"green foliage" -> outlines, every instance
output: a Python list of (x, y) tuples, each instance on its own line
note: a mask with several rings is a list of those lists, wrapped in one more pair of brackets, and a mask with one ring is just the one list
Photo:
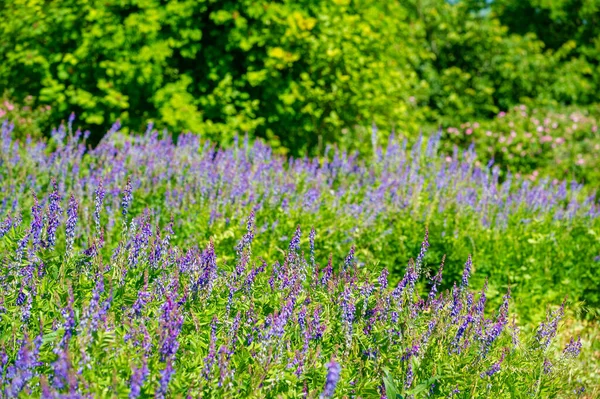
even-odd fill
[(0, 52), (7, 60), (0, 69), (0, 87), (11, 87), (14, 97), (30, 93), (37, 95), (40, 102), (53, 104), (55, 119), (73, 109), (90, 126), (104, 126), (118, 118), (134, 129), (139, 129), (149, 118), (176, 132), (188, 130), (204, 134), (221, 142), (230, 142), (234, 131), (250, 131), (297, 152), (333, 139), (340, 130), (361, 122), (418, 121), (420, 116), (411, 109), (407, 98), (418, 90), (415, 71), (410, 70), (408, 60), (414, 47), (408, 25), (396, 22), (405, 19), (403, 9), (398, 4), (364, 0), (351, 3), (342, 1), (271, 2), (267, 1), (218, 2), (193, 1), (159, 3), (154, 1), (113, 2), (97, 1), (61, 1), (42, 4), (36, 1), (3, 5), (0, 15), (12, 23), (3, 25)]
[(598, 155), (600, 148), (600, 135), (598, 131), (600, 124), (600, 107), (592, 108), (588, 110), (568, 108), (557, 111), (541, 109), (531, 109), (524, 105), (520, 105), (507, 112), (501, 112), (493, 120), (477, 122), (468, 122), (456, 127), (446, 128), (448, 148), (454, 145), (467, 146), (473, 141), (482, 160), (492, 160), (514, 174), (528, 176), (532, 181), (547, 178), (587, 183), (593, 191), (600, 182), (600, 159)]
[[(480, 1), (449, 2), (442, 0), (414, 1), (338, 0), (298, 1), (135, 0), (29, 1), (0, 3), (0, 20), (8, 21), (0, 26), (0, 87), (21, 103), (28, 94), (36, 98), (36, 104), (51, 105), (51, 121), (41, 123), (46, 130), (73, 110), (97, 138), (118, 118), (126, 128), (139, 132), (149, 119), (173, 132), (194, 131), (220, 143), (230, 143), (235, 132), (247, 132), (266, 139), (277, 151), (295, 154), (323, 150), (326, 143), (345, 141), (349, 132), (374, 122), (386, 133), (395, 128), (409, 135), (435, 124), (449, 125), (492, 116), (519, 103), (546, 105), (575, 104), (584, 105), (596, 102), (600, 82), (595, 55), (592, 23), (595, 17), (593, 3), (581, 8), (576, 21), (586, 22), (571, 39), (545, 37), (545, 31), (526, 28), (516, 31), (505, 1), (495, 2), (490, 11)], [(560, 2), (543, 22), (562, 22), (566, 2)], [(548, 40), (556, 40), (558, 45), (548, 45)]]

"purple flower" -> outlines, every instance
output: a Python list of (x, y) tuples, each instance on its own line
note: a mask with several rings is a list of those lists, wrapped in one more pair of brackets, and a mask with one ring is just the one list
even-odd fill
[(409, 362), (407, 369), (405, 381), (405, 387), (408, 389), (412, 385), (414, 377), (413, 366), (412, 368), (412, 363)]
[(427, 227), (425, 230), (425, 235), (422, 243), (421, 246), (420, 252), (416, 260), (415, 265), (415, 269), (417, 274), (420, 273), (421, 269), (422, 268), (425, 255), (430, 245), (428, 240), (429, 238), (429, 233)]
[(54, 350), (58, 357), (52, 364), (53, 374), (52, 379), (52, 383), (55, 388), (60, 390), (69, 387), (73, 389), (77, 387), (77, 381), (74, 374), (71, 361), (67, 347), (59, 347)]
[(463, 273), (461, 283), (461, 289), (465, 291), (468, 287), (469, 283), (469, 279), (472, 269), (472, 260), (471, 255), (469, 255), (467, 261), (466, 261)]
[(147, 278), (148, 280), (147, 273), (145, 276), (145, 283), (143, 288), (139, 292), (136, 300), (132, 306), (131, 311), (134, 315), (139, 316), (141, 315), (142, 311), (145, 307), (151, 300), (151, 294), (148, 290), (148, 283)]
[(547, 313), (546, 321), (541, 323), (537, 330), (536, 334), (536, 338), (542, 349), (547, 349), (557, 332), (558, 324), (562, 318), (564, 314), (564, 309), (565, 304), (564, 300), (560, 307), (556, 311)]
[(12, 216), (7, 216), (3, 222), (1, 223), (0, 224), (0, 239), (11, 229), (13, 225), (13, 221), (11, 217)]
[(500, 335), (502, 331), (508, 322), (508, 310), (510, 295), (510, 289), (505, 296), (502, 304), (499, 310), (498, 315), (496, 321), (486, 332), (484, 339), (483, 349), (484, 355), (488, 352), (491, 347), (493, 343)]
[(204, 367), (203, 374), (206, 380), (210, 380), (211, 375), (213, 366), (215, 361), (216, 354), (217, 326), (218, 320), (216, 316), (214, 316), (211, 323), (211, 331), (209, 347), (208, 355), (204, 359)]
[(351, 339), (352, 335), (352, 324), (354, 320), (355, 316), (356, 309), (354, 301), (351, 295), (350, 289), (346, 288), (343, 293), (340, 304), (341, 305), (342, 321), (345, 326), (347, 334), (348, 339)]
[(324, 389), (320, 396), (321, 399), (333, 397), (334, 392), (337, 385), (339, 381), (341, 372), (341, 366), (335, 360), (331, 360), (327, 365), (328, 371), (326, 376), (326, 380)]
[(246, 227), (247, 231), (244, 235), (241, 240), (236, 247), (236, 251), (239, 258), (246, 249), (249, 250), (252, 242), (255, 235), (255, 214), (253, 210), (247, 220)]
[(465, 318), (463, 322), (459, 327), (452, 343), (451, 353), (452, 352), (456, 352), (460, 353), (462, 348), (460, 346), (460, 342), (464, 335), (469, 325), (469, 324), (473, 322), (473, 318), (472, 314), (468, 314)]
[(174, 296), (168, 293), (165, 302), (162, 307), (162, 311), (159, 323), (160, 323), (160, 348), (161, 360), (164, 361), (174, 357), (179, 347), (178, 337), (183, 323), (183, 316), (179, 307), (179, 305)]
[(126, 185), (124, 191), (123, 189), (123, 194), (121, 203), (122, 213), (123, 217), (126, 218), (127, 216), (128, 210), (132, 200), (132, 191), (131, 178), (129, 177), (128, 176)]
[(47, 228), (46, 247), (51, 248), (55, 247), (56, 239), (56, 232), (60, 223), (60, 217), (62, 214), (62, 210), (60, 204), (61, 198), (58, 192), (58, 186), (54, 178), (52, 182), (53, 189), (49, 197), (49, 202), (48, 206), (47, 215), (48, 224)]
[(456, 284), (455, 282), (452, 290), (453, 300), (451, 308), (451, 312), (450, 314), (453, 320), (453, 322), (455, 322), (462, 309), (463, 305), (460, 296), (461, 291), (457, 288)]
[(321, 278), (321, 285), (325, 286), (333, 276), (332, 255), (330, 255), (327, 265), (323, 271), (323, 274)]
[(101, 210), (105, 195), (105, 191), (104, 189), (102, 179), (98, 185), (95, 191), (95, 197), (94, 220), (98, 234), (101, 228), (100, 221), (100, 210)]
[(577, 340), (576, 342), (573, 338), (571, 338), (569, 343), (568, 343), (563, 351), (564, 356), (566, 357), (575, 358), (580, 354), (582, 346), (580, 335)]
[(38, 360), (38, 355), (42, 340), (40, 335), (32, 342), (27, 339), (27, 335), (21, 342), (21, 346), (19, 350), (14, 364), (8, 367), (6, 374), (5, 384), (6, 382), (5, 395), (8, 397), (18, 397), (20, 392), (24, 389), (28, 382), (33, 378), (35, 369), (39, 365)]
[(299, 225), (298, 225), (294, 234), (291, 241), (290, 240), (289, 249), (290, 253), (297, 252), (301, 251), (300, 250), (300, 246), (301, 230)]
[(389, 273), (386, 267), (381, 272), (378, 278), (378, 282), (380, 286), (381, 291), (383, 291), (387, 289), (388, 283), (388, 275)]
[(166, 362), (166, 367), (160, 373), (161, 376), (159, 382), (159, 386), (155, 393), (155, 398), (160, 399), (165, 398), (168, 390), (168, 386), (172, 377), (174, 373), (174, 369), (172, 364), (173, 360), (169, 358)]
[(302, 332), (305, 330), (306, 326), (306, 322), (307, 310), (306, 306), (302, 306), (301, 310), (298, 313), (298, 323)]
[(326, 328), (324, 324), (322, 326), (320, 316), (321, 312), (321, 308), (319, 305), (313, 312), (312, 322), (309, 327), (309, 330), (311, 334), (311, 338), (316, 340), (321, 339)]
[(66, 234), (66, 250), (67, 254), (71, 253), (75, 237), (75, 230), (78, 219), (78, 207), (79, 205), (74, 196), (75, 195), (71, 195), (69, 202), (67, 211)]
[(149, 370), (147, 366), (147, 362), (145, 358), (141, 361), (143, 361), (142, 366), (138, 368), (133, 368), (132, 374), (130, 380), (130, 384), (131, 388), (130, 390), (129, 399), (135, 399), (139, 397), (141, 393), (141, 390), (149, 374)]
[(497, 373), (501, 370), (501, 365), (505, 358), (505, 357), (507, 350), (505, 349), (502, 354), (501, 358), (495, 363), (486, 371), (480, 374), (481, 378), (483, 378), (487, 376), (491, 376)]
[(68, 129), (71, 133), (72, 129), (72, 125), (76, 118), (76, 116), (74, 112), (72, 112), (69, 117), (68, 120)]
[[(309, 234), (310, 255), (310, 259), (312, 267), (315, 267), (315, 246), (314, 248), (315, 242), (315, 238), (316, 234), (315, 229), (313, 226)], [(1, 239), (1, 234), (0, 237)]]
[(351, 267), (355, 265), (355, 246), (353, 245), (350, 250), (350, 251), (347, 256), (344, 263), (344, 271)]
[(438, 286), (441, 284), (444, 265), (445, 259), (445, 254), (442, 258), (441, 264), (436, 274), (432, 279), (433, 285), (432, 283), (431, 289), (428, 296), (428, 301), (429, 305), (431, 305), (437, 294)]

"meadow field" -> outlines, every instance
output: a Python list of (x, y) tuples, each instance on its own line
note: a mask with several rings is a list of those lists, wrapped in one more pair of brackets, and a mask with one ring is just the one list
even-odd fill
[(0, 398), (256, 398), (359, 399), (492, 398), (600, 398), (600, 0), (21, 0), (0, 3)]

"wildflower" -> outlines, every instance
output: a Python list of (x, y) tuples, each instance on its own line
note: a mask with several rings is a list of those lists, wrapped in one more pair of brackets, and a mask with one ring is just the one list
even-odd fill
[(508, 301), (510, 297), (510, 289), (505, 296), (502, 304), (499, 310), (498, 315), (496, 321), (486, 332), (486, 334), (483, 340), (483, 350), (484, 354), (488, 352), (491, 347), (492, 343), (497, 339), (508, 322)]
[(422, 243), (421, 246), (420, 252), (415, 262), (415, 269), (417, 274), (419, 274), (421, 270), (426, 252), (430, 245), (429, 242), (429, 233), (427, 228), (426, 227), (424, 238)]
[(471, 273), (472, 267), (472, 262), (471, 255), (469, 255), (467, 261), (466, 261), (463, 273), (461, 283), (461, 289), (465, 291), (468, 287), (469, 283), (469, 278)]
[(210, 379), (212, 373), (212, 369), (215, 361), (216, 353), (216, 342), (217, 336), (216, 338), (217, 326), (218, 320), (216, 316), (214, 316), (211, 323), (211, 333), (210, 337), (209, 350), (207, 355), (204, 359), (204, 367), (203, 374), (206, 380)]
[(43, 222), (41, 208), (38, 201), (37, 197), (34, 192), (33, 197), (34, 203), (31, 209), (32, 218), (30, 230), (32, 235), (34, 248), (39, 248), (42, 242), (41, 239), (43, 226)]
[(343, 270), (345, 271), (355, 264), (355, 248), (353, 244), (344, 262), (344, 266)]
[(162, 307), (162, 313), (160, 319), (160, 340), (161, 344), (159, 349), (161, 356), (161, 360), (165, 361), (167, 359), (175, 356), (179, 346), (179, 343), (177, 339), (183, 323), (183, 316), (179, 308), (179, 305), (173, 296), (167, 295), (166, 301)]
[(444, 266), (445, 258), (445, 254), (442, 258), (441, 264), (436, 274), (432, 279), (433, 284), (432, 284), (428, 297), (428, 302), (430, 306), (432, 302), (435, 298), (437, 294), (437, 290), (439, 285), (442, 281), (442, 275)]
[(580, 354), (582, 346), (580, 335), (577, 340), (576, 342), (572, 337), (570, 340), (563, 351), (564, 356), (567, 357), (575, 358), (576, 357)]
[(42, 341), (41, 336), (38, 336), (32, 343), (26, 335), (22, 341), (14, 364), (8, 367), (7, 372), (7, 380), (5, 380), (6, 392), (7, 397), (18, 397), (20, 393), (25, 387), (29, 381), (33, 378), (35, 368), (39, 366), (38, 357), (39, 351)]
[(236, 247), (236, 251), (239, 258), (245, 250), (249, 250), (252, 242), (255, 235), (255, 214), (252, 210), (247, 220), (246, 227), (246, 232), (239, 243), (238, 243)]
[(123, 194), (121, 203), (122, 213), (123, 217), (126, 218), (127, 216), (128, 210), (132, 200), (132, 190), (131, 179), (132, 178), (128, 177), (126, 185), (123, 191)]
[(139, 397), (141, 393), (141, 390), (146, 380), (149, 375), (149, 371), (145, 357), (142, 362), (142, 366), (138, 368), (133, 368), (133, 369), (129, 384), (131, 388), (130, 390), (129, 399), (135, 399)]
[(67, 254), (70, 254), (72, 250), (75, 237), (75, 230), (78, 218), (78, 203), (73, 195), (70, 196), (67, 212), (66, 233), (66, 250)]
[(333, 358), (327, 366), (328, 370), (324, 389), (320, 396), (321, 399), (328, 398), (332, 398), (336, 387), (339, 381), (341, 372), (341, 367)]
[(405, 381), (405, 388), (409, 389), (411, 385), (412, 385), (414, 377), (413, 366), (412, 368), (412, 363), (409, 363), (407, 369)]
[(300, 251), (300, 246), (301, 230), (299, 225), (298, 225), (294, 234), (291, 241), (290, 240), (289, 249), (290, 253)]
[(507, 350), (505, 349), (502, 354), (500, 359), (495, 363), (486, 371), (480, 374), (481, 378), (485, 378), (487, 376), (491, 376), (497, 373), (501, 370), (501, 365), (505, 358), (505, 357)]
[(319, 305), (313, 312), (312, 322), (309, 327), (309, 330), (311, 334), (311, 338), (315, 340), (321, 339), (325, 330), (325, 326), (321, 324), (320, 313), (321, 315), (321, 308)]
[(105, 192), (102, 180), (98, 183), (98, 186), (95, 191), (94, 214), (94, 220), (96, 227), (98, 234), (101, 228), (100, 225), (100, 212), (103, 202), (105, 196)]
[(159, 382), (159, 386), (155, 394), (155, 399), (161, 399), (166, 397), (167, 392), (169, 383), (174, 373), (174, 371), (171, 358), (166, 361), (166, 367), (160, 373), (161, 376)]
[(544, 374), (549, 374), (552, 372), (553, 368), (553, 364), (546, 358), (545, 357), (543, 364), (543, 370)]
[(542, 349), (547, 349), (556, 334), (559, 322), (562, 318), (564, 314), (565, 301), (561, 305), (556, 311), (547, 313), (546, 321), (541, 323), (537, 330), (536, 334), (536, 338)]
[[(310, 260), (312, 267), (315, 267), (315, 246), (314, 248), (315, 238), (316, 233), (314, 227), (312, 227), (310, 232), (309, 235), (310, 255)], [(1, 234), (0, 237), (1, 239)]]
[(378, 282), (380, 286), (381, 291), (387, 290), (386, 289), (388, 285), (388, 275), (389, 273), (386, 267), (381, 272), (378, 278)]
[(11, 217), (12, 216), (7, 216), (4, 221), (0, 224), (0, 239), (2, 239), (13, 226), (13, 221)]
[(456, 321), (456, 320), (462, 309), (463, 304), (460, 298), (460, 292), (457, 288), (456, 284), (455, 282), (452, 291), (453, 296), (453, 300), (451, 308), (451, 314), (450, 314), (453, 320), (453, 322)]
[(58, 186), (55, 180), (53, 178), (52, 185), (53, 189), (50, 195), (48, 208), (47, 215), (48, 224), (47, 229), (46, 247), (53, 248), (56, 242), (56, 232), (60, 223), (60, 218), (62, 211), (60, 204), (61, 199), (58, 193)]

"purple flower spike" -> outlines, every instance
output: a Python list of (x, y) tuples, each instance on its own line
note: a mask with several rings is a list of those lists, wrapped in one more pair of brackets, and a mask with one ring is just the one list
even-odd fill
[(339, 381), (341, 372), (341, 366), (334, 360), (332, 360), (327, 364), (328, 370), (324, 389), (320, 396), (321, 399), (328, 398), (332, 398), (336, 387)]
[(12, 216), (7, 216), (5, 220), (1, 223), (0, 224), (0, 239), (6, 235), (6, 234), (13, 226), (13, 221), (11, 217)]
[(143, 365), (139, 368), (134, 368), (132, 374), (130, 381), (131, 391), (130, 389), (129, 399), (135, 399), (139, 397), (141, 393), (141, 390), (149, 374), (149, 370), (147, 366), (147, 362), (146, 359), (143, 359)]
[(299, 225), (298, 225), (295, 232), (289, 245), (289, 250), (291, 253), (294, 252), (299, 252), (300, 250), (300, 246), (301, 230)]
[(102, 181), (100, 181), (97, 188), (95, 192), (95, 197), (94, 220), (96, 227), (98, 234), (101, 228), (100, 221), (100, 213), (105, 196), (105, 192)]
[(247, 249), (249, 250), (252, 242), (255, 235), (255, 214), (253, 210), (247, 220), (246, 227), (247, 231), (246, 233), (236, 247), (236, 251), (239, 257)]
[(546, 321), (541, 323), (536, 333), (536, 338), (540, 345), (543, 350), (547, 349), (557, 332), (558, 324), (562, 318), (564, 314), (564, 309), (565, 303), (564, 300), (559, 309), (553, 312), (548, 312), (546, 319)]
[(463, 273), (461, 283), (461, 288), (462, 290), (466, 290), (468, 288), (470, 275), (471, 275), (472, 267), (472, 260), (471, 255), (469, 255), (467, 261), (466, 261)]
[(174, 370), (171, 359), (168, 359), (166, 365), (165, 369), (160, 372), (161, 375), (158, 388), (155, 394), (155, 399), (160, 399), (165, 398), (168, 390), (168, 386), (172, 377)]
[(122, 212), (123, 217), (126, 218), (127, 216), (128, 210), (132, 200), (132, 190), (131, 179), (129, 176), (124, 190), (121, 204)]
[(564, 356), (566, 357), (575, 358), (580, 354), (582, 346), (580, 335), (577, 340), (576, 342), (573, 338), (571, 338), (569, 343), (568, 343), (563, 351)]
[(67, 254), (71, 253), (75, 237), (75, 230), (78, 219), (78, 207), (79, 205), (73, 194), (70, 196), (67, 212), (66, 233), (66, 250)]
[(408, 389), (412, 385), (414, 377), (413, 366), (412, 368), (412, 363), (409, 363), (408, 365), (405, 382), (405, 387)]
[(425, 230), (425, 235), (422, 243), (420, 252), (417, 258), (415, 263), (415, 267), (417, 274), (420, 273), (421, 269), (422, 268), (425, 255), (430, 245), (429, 242), (429, 233), (427, 227)]
[(389, 273), (387, 269), (385, 268), (384, 268), (378, 278), (378, 282), (380, 286), (381, 291), (385, 291), (387, 289), (388, 283), (388, 275)]
[(311, 264), (314, 269), (315, 266), (315, 250), (314, 245), (316, 233), (314, 227), (312, 227), (309, 236), (310, 254), (310, 258)]
[(442, 259), (441, 264), (436, 275), (432, 278), (432, 284), (431, 289), (428, 296), (428, 303), (431, 305), (437, 294), (438, 288), (442, 281), (443, 270), (445, 261), (445, 255), (443, 255)]
[(165, 302), (162, 307), (162, 314), (160, 318), (160, 352), (162, 361), (173, 358), (175, 355), (179, 347), (178, 337), (183, 323), (183, 316), (179, 308), (179, 304), (173, 296), (168, 295)]
[(355, 265), (355, 249), (354, 245), (353, 245), (350, 250), (350, 251), (345, 260), (344, 265), (344, 271), (349, 269), (351, 266)]
[(47, 213), (47, 217), (48, 223), (47, 230), (46, 247), (53, 248), (56, 242), (56, 232), (60, 223), (60, 218), (62, 211), (60, 204), (61, 199), (58, 190), (58, 186), (56, 180), (52, 179), (52, 185), (53, 189), (49, 197), (49, 201)]

